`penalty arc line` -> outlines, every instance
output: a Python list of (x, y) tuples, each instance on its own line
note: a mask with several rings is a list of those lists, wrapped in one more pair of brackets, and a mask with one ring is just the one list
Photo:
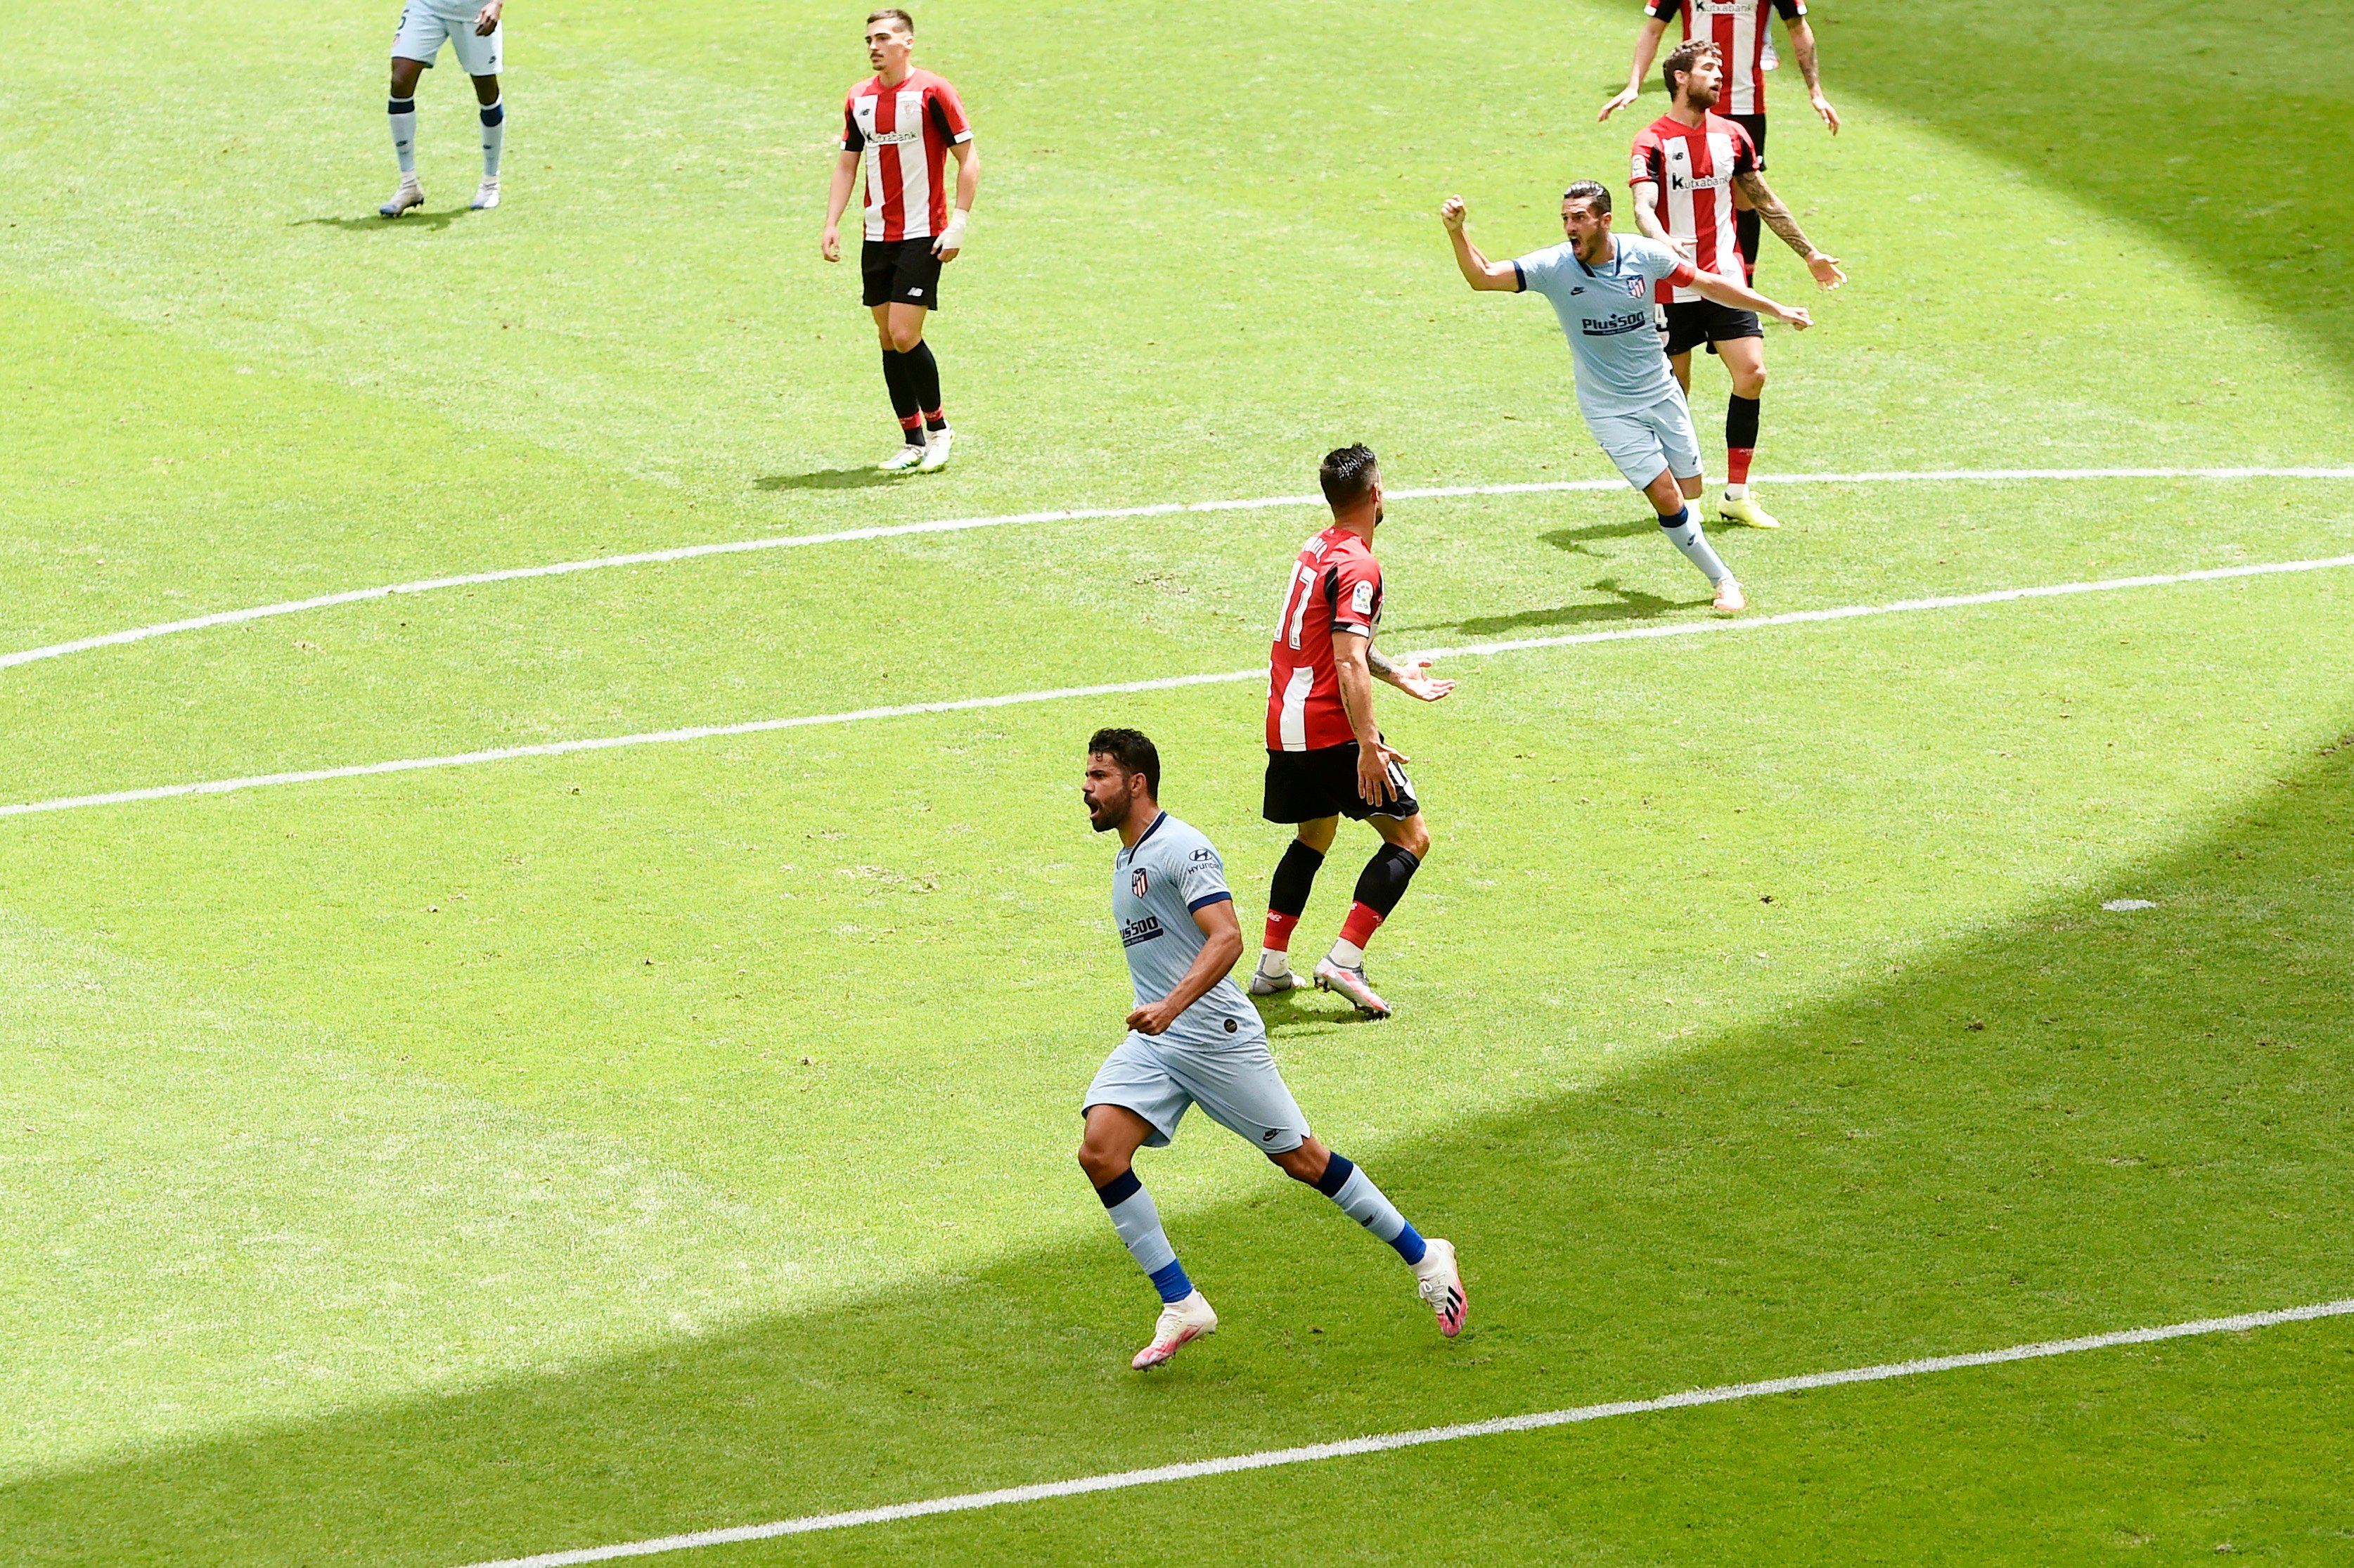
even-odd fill
[[(0, 653), (0, 670), (169, 636), (398, 597), (630, 567), (658, 565), (707, 557), (884, 539), (1053, 524), (1318, 506), (1321, 496), (1298, 495), (1031, 512), (862, 527), (832, 532), (709, 543), (413, 580), (216, 612)], [(1757, 476), (1759, 484), (1990, 483), (2145, 479), (2185, 479), (2222, 482), (2264, 479), (2354, 480), (2354, 467), (2270, 467), (1961, 470), (1836, 472)], [(1614, 491), (1625, 488), (1622, 481), (1594, 479), (1428, 487), (1389, 492), (1391, 500), (1448, 499)]]
[(2104, 1350), (2354, 1315), (2354, 1298), (2311, 1305), (1962, 1353), (1698, 1389), (1658, 1397), (1586, 1405), (922, 1500), (476, 1563), (468, 1568), (557, 1568), (981, 1510), (1386, 1452), (1486, 1436), (1531, 1432), (1627, 1415), (1649, 1414)]
[[(383, 775), (875, 721), (1265, 680), (1265, 669), (1256, 668), (946, 700), (485, 749), (463, 753), (159, 786), (0, 805), (2, 818)], [(1466, 658), (1590, 644), (1749, 630), (2123, 590), (2354, 567), (2354, 555), (2037, 586), (1863, 605), (1786, 612), (1744, 620), (1691, 621), (1469, 644), (1419, 652), (1416, 659)]]

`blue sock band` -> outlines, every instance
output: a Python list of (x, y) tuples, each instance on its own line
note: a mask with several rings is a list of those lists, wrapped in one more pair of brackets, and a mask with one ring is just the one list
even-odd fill
[(1131, 1168), (1097, 1190), (1100, 1200), (1107, 1209), (1117, 1208), (1141, 1189), (1141, 1181)]
[(414, 98), (406, 100), (398, 99), (387, 99), (387, 111), (391, 114), (407, 114), (414, 111), (415, 102)]
[(1409, 1222), (1404, 1222), (1399, 1234), (1391, 1240), (1391, 1244), (1409, 1266), (1420, 1263), (1426, 1252), (1426, 1244)]
[(1150, 1277), (1165, 1305), (1182, 1301), (1193, 1293), (1193, 1287), (1181, 1263), (1172, 1259), (1166, 1266), (1153, 1273)]
[(1337, 1197), (1356, 1168), (1350, 1160), (1333, 1151), (1330, 1156), (1326, 1169), (1316, 1183), (1318, 1190), (1329, 1198)]
[(1673, 517), (1660, 516), (1659, 522), (1661, 528), (1669, 530), (1679, 529), (1688, 524), (1691, 520), (1690, 508), (1688, 504), (1683, 507)]
[(481, 123), (485, 127), (493, 127), (502, 123), (504, 119), (503, 98), (500, 101), (481, 109), (480, 113)]

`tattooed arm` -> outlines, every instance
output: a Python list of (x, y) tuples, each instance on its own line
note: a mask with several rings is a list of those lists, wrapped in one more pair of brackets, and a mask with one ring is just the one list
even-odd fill
[(1391, 660), (1369, 646), (1367, 652), (1367, 663), (1372, 675), (1423, 701), (1435, 702), (1447, 695), (1454, 689), (1454, 680), (1430, 677), (1423, 673), (1430, 665), (1427, 660)]
[(1753, 171), (1734, 175), (1735, 186), (1765, 224), (1801, 257), (1819, 285), (1827, 290), (1835, 289), (1847, 280), (1837, 260), (1814, 248), (1787, 207), (1772, 191), (1760, 173)]

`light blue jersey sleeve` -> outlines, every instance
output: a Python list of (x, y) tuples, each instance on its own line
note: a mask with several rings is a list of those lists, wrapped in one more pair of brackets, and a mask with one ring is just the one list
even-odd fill
[(1573, 249), (1565, 243), (1515, 259), (1513, 263), (1523, 291), (1549, 296), (1574, 259)]
[(1232, 901), (1232, 894), (1224, 875), (1222, 860), (1217, 851), (1204, 838), (1186, 853), (1180, 874), (1180, 884), (1187, 913), (1193, 914), (1213, 904)]

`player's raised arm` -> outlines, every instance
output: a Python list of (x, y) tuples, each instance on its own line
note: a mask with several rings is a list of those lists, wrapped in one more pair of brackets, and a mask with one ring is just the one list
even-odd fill
[(1786, 306), (1737, 281), (1711, 272), (1697, 272), (1689, 286), (1709, 300), (1734, 309), (1749, 311), (1770, 316), (1802, 332), (1812, 325), (1810, 313), (1804, 308)]
[(1761, 220), (1802, 259), (1820, 287), (1826, 290), (1836, 289), (1847, 281), (1839, 260), (1814, 247), (1782, 201), (1774, 194), (1760, 173), (1749, 170), (1734, 175), (1736, 189), (1753, 207)]
[(1485, 291), (1520, 291), (1522, 285), (1518, 267), (1512, 262), (1490, 262), (1469, 238), (1467, 229), (1468, 207), (1460, 196), (1451, 196), (1443, 203), (1439, 213), (1451, 240), (1459, 270), (1472, 290)]
[(1812, 106), (1834, 136), (1839, 132), (1841, 123), (1838, 113), (1823, 94), (1819, 79), (1817, 44), (1810, 24), (1802, 16), (1784, 24), (1808, 91)]
[(1632, 64), (1627, 86), (1605, 103), (1597, 115), (1597, 122), (1606, 122), (1616, 111), (1632, 104), (1639, 96), (1642, 81), (1652, 67), (1666, 25), (1663, 19), (1650, 16), (1641, 24), (1635, 42)]

